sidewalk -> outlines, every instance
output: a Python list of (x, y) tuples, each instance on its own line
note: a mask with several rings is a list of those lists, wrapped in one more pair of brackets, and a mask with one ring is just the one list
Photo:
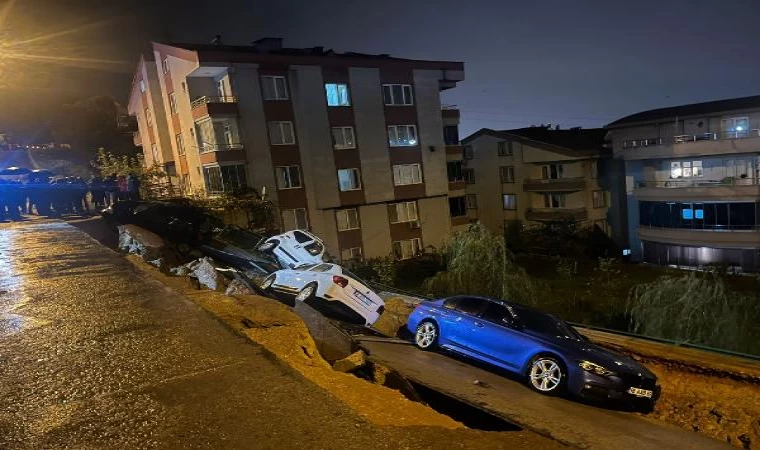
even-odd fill
[(71, 226), (57, 222), (0, 224), (0, 399), (0, 448), (418, 448), (552, 448), (558, 444), (528, 432), (490, 433), (467, 430), (447, 430), (430, 427), (379, 427), (369, 423), (254, 344), (234, 334), (192, 303), (157, 282), (141, 277), (131, 264)]

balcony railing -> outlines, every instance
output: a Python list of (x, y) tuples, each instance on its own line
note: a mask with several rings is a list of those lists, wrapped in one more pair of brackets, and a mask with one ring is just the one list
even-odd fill
[(236, 103), (237, 101), (236, 97), (232, 96), (203, 96), (196, 99), (191, 102), (191, 107), (196, 108), (209, 103)]
[(580, 221), (588, 219), (588, 213), (586, 208), (531, 208), (526, 211), (526, 219), (534, 221)]
[(760, 178), (755, 178), (747, 177), (743, 178), (739, 177), (727, 177), (720, 180), (692, 179), (678, 179), (654, 181), (640, 181), (636, 182), (636, 188), (667, 188), (722, 187), (744, 186), (753, 185), (760, 185)]
[(689, 135), (690, 134), (671, 136), (673, 137), (637, 139), (627, 140), (623, 142), (623, 148), (632, 148), (674, 144), (679, 144), (702, 141), (728, 140), (760, 137), (760, 129), (749, 129), (751, 130), (731, 131), (711, 132)]
[(218, 151), (239, 150), (243, 149), (243, 145), (239, 143), (229, 144), (219, 144), (203, 143), (203, 145), (199, 148), (199, 152), (202, 153), (214, 152)]
[(575, 191), (585, 189), (586, 186), (585, 177), (573, 177), (571, 178), (543, 179), (526, 179), (523, 184), (524, 191)]

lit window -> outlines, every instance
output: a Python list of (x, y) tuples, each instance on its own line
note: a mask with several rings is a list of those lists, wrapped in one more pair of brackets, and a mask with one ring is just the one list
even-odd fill
[(671, 161), (670, 178), (696, 178), (703, 177), (703, 168), (702, 161)]
[(302, 187), (300, 171), (300, 167), (296, 165), (291, 166), (282, 166), (276, 167), (276, 171), (278, 187), (281, 190), (298, 188)]
[(360, 229), (358, 212), (356, 208), (350, 209), (340, 210), (336, 211), (336, 219), (337, 227), (338, 231), (342, 231)]
[(606, 206), (606, 197), (604, 191), (598, 190), (596, 190), (592, 192), (593, 198), (593, 207), (596, 208), (600, 208)]
[(308, 224), (307, 213), (305, 208), (297, 208), (295, 209), (287, 209), (282, 211), (283, 225), (284, 230), (286, 231), (298, 229), (302, 229), (303, 230), (308, 229)]
[(749, 121), (748, 117), (734, 117), (732, 118), (728, 118), (721, 121), (722, 130), (724, 134), (724, 136), (729, 138), (734, 137), (739, 137), (746, 136), (749, 129)]
[(418, 145), (416, 125), (394, 125), (388, 127), (389, 146), (393, 147), (414, 146)]
[(466, 197), (466, 203), (467, 209), (477, 209), (477, 199), (476, 194), (467, 194)]
[(185, 153), (184, 143), (183, 136), (181, 133), (175, 135), (175, 139), (178, 153), (180, 155), (184, 155)]
[(383, 84), (383, 97), (385, 105), (413, 105), (414, 101), (413, 97), (412, 86), (407, 84)]
[(680, 178), (682, 175), (681, 167), (681, 163), (679, 162), (671, 162), (671, 173), (670, 177), (673, 178)]
[(565, 208), (565, 194), (561, 193), (545, 193), (544, 196), (544, 206), (547, 208)]
[(286, 121), (273, 121), (268, 123), (270, 141), (271, 145), (291, 145), (295, 144), (295, 136), (293, 130), (293, 126), (292, 122)]
[(173, 92), (169, 94), (169, 99), (170, 111), (172, 115), (176, 115), (177, 113), (177, 107), (176, 96), (174, 92)]
[(402, 202), (388, 205), (390, 222), (393, 223), (416, 222), (418, 220), (416, 204), (415, 202)]
[(357, 190), (361, 189), (361, 183), (359, 173), (359, 169), (355, 168), (351, 168), (349, 169), (342, 169), (338, 170), (338, 175), (339, 187), (340, 191), (346, 191)]
[(398, 241), (393, 242), (393, 249), (395, 258), (401, 260), (409, 259), (414, 257), (418, 255), (422, 252), (422, 242), (420, 238), (415, 238), (411, 239)]
[(351, 248), (343, 249), (341, 252), (341, 259), (344, 261), (352, 261), (350, 260), (358, 261), (362, 261), (362, 247), (353, 247)]
[(288, 98), (287, 82), (284, 76), (262, 76), (261, 78), (263, 98), (265, 100), (287, 100)]
[(417, 184), (422, 183), (422, 176), (420, 164), (406, 164), (402, 165), (393, 165), (393, 177), (395, 186)]
[(334, 146), (335, 149), (352, 149), (356, 147), (353, 127), (332, 127), (332, 134)]
[(504, 194), (502, 195), (503, 199), (503, 209), (508, 210), (515, 210), (516, 208), (516, 195), (514, 194)]
[(562, 164), (549, 164), (551, 165), (542, 166), (542, 175), (543, 179), (559, 179), (563, 178), (564, 168)]
[(514, 183), (514, 167), (512, 166), (504, 166), (500, 167), (500, 174), (501, 182), (504, 183)]
[(327, 101), (328, 106), (350, 106), (350, 102), (348, 88), (348, 84), (330, 83), (325, 84), (325, 88)]

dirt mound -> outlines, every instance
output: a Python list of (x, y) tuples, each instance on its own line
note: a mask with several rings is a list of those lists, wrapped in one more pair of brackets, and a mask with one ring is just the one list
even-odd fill
[(399, 297), (392, 297), (385, 299), (385, 310), (378, 320), (373, 325), (374, 329), (387, 336), (394, 337), (398, 336), (399, 330), (406, 326), (408, 317), (416, 307)]

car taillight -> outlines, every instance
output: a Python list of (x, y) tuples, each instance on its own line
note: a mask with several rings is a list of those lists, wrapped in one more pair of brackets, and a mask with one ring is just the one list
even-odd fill
[(344, 288), (348, 285), (348, 281), (346, 278), (336, 275), (334, 275), (332, 279), (334, 283), (339, 285)]

